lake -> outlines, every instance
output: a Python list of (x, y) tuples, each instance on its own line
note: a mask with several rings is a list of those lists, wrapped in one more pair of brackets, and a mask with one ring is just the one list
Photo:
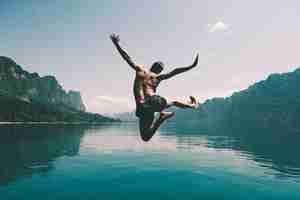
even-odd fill
[(256, 200), (265, 199), (300, 200), (300, 159), (299, 155), (300, 139), (299, 134), (291, 135), (268, 132), (254, 133), (250, 134), (228, 133), (211, 134), (195, 130), (179, 130), (175, 128), (161, 128), (149, 143), (145, 143), (139, 138), (137, 124), (129, 123), (127, 124), (109, 124), (93, 126), (71, 125), (0, 125), (0, 132), (0, 194), (1, 200), (46, 199), (80, 199), (84, 200), (93, 199), (190, 199), (231, 199)]

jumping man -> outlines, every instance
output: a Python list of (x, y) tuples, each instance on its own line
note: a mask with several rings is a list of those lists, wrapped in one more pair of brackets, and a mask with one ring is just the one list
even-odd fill
[[(170, 100), (160, 96), (156, 94), (156, 90), (161, 81), (168, 79), (176, 75), (187, 71), (195, 67), (198, 63), (198, 54), (196, 57), (192, 65), (185, 67), (177, 68), (170, 72), (164, 74), (160, 74), (164, 68), (164, 64), (160, 61), (154, 62), (149, 71), (142, 66), (134, 63), (131, 58), (126, 52), (119, 44), (120, 40), (118, 35), (112, 34), (110, 38), (115, 46), (122, 57), (136, 73), (133, 90), (136, 104), (136, 115), (139, 119), (139, 122), (141, 138), (145, 141), (149, 141), (155, 133), (156, 131), (165, 120), (174, 116), (174, 112), (167, 112), (163, 110), (168, 108), (174, 106), (181, 108), (197, 108), (198, 104), (197, 100), (192, 96), (190, 96), (190, 101), (184, 102), (174, 100)], [(160, 117), (156, 120), (154, 120), (154, 112), (160, 112)]]

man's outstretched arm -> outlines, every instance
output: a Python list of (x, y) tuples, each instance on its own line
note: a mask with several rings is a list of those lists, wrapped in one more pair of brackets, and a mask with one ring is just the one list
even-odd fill
[(159, 80), (163, 80), (168, 79), (176, 75), (187, 71), (195, 67), (198, 63), (198, 53), (192, 65), (185, 67), (177, 68), (172, 71), (168, 73), (159, 75), (158, 78)]
[(142, 68), (134, 63), (131, 58), (124, 49), (123, 50), (119, 44), (119, 40), (120, 42), (119, 36), (115, 34), (111, 34), (113, 35), (110, 35), (110, 39), (111, 39), (113, 43), (116, 47), (118, 51), (122, 57), (129, 65), (131, 67), (135, 70), (138, 71), (142, 69)]

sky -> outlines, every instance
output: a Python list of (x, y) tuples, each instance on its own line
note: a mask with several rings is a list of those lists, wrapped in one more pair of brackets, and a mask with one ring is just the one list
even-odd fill
[(0, 55), (9, 57), (13, 59), (26, 70), (30, 72), (38, 72), (41, 76), (54, 75), (62, 86), (67, 90), (79, 90), (88, 111), (108, 114), (112, 113), (129, 111), (134, 109), (134, 100), (132, 92), (132, 87), (135, 73), (121, 58), (109, 39), (111, 33), (120, 34), (120, 43), (132, 58), (134, 62), (149, 68), (153, 62), (159, 60), (165, 63), (167, 72), (177, 67), (191, 65), (195, 56), (199, 52), (199, 65), (190, 71), (162, 83), (158, 89), (158, 93), (169, 98), (185, 99), (190, 95), (195, 95), (202, 102), (209, 98), (230, 96), (233, 92), (245, 89), (250, 85), (265, 78), (272, 73), (279, 73), (291, 71), (300, 66), (299, 48), (300, 44), (300, 1), (288, 1), (254, 0), (250, 1), (232, 0), (221, 1), (217, 0), (154, 0), (150, 1), (134, 0), (123, 1), (109, 0), (63, 0), (47, 0), (43, 1), (35, 0), (18, 1), (14, 0), (0, 0)]

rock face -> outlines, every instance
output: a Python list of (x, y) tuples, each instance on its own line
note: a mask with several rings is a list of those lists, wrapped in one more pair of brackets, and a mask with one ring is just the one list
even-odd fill
[(76, 108), (81, 111), (85, 111), (85, 105), (83, 103), (80, 92), (76, 91), (74, 91), (70, 90), (68, 93), (68, 95), (70, 99), (70, 103), (71, 107)]
[(0, 92), (4, 93), (10, 96), (16, 97), (24, 101), (30, 102), (34, 100), (35, 102), (39, 102), (45, 104), (63, 104), (70, 107), (80, 111), (85, 111), (86, 109), (81, 97), (80, 93), (76, 91), (72, 91), (66, 92), (58, 82), (54, 76), (47, 76), (41, 77), (36, 73), (30, 73), (24, 70), (11, 59), (6, 57), (0, 56)]
[(59, 122), (68, 123), (96, 123), (111, 122), (115, 122), (120, 121), (113, 119), (94, 113), (90, 113), (76, 110), (76, 109), (60, 104), (46, 104), (34, 101), (29, 102), (21, 99), (9, 96), (0, 92), (0, 122), (50, 122), (55, 123)]

